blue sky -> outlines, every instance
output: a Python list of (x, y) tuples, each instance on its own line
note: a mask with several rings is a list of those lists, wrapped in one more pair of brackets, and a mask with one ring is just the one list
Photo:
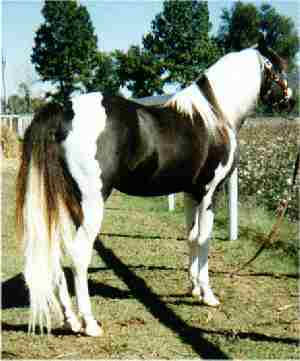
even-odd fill
[[(143, 34), (151, 29), (151, 22), (154, 18), (156, 14), (162, 10), (162, 2), (158, 0), (139, 0), (134, 1), (122, 0), (81, 0), (80, 2), (86, 6), (89, 12), (98, 37), (98, 46), (100, 50), (110, 51), (116, 48), (126, 50), (131, 44), (140, 44)], [(33, 67), (30, 62), (30, 56), (35, 32), (43, 20), (41, 13), (43, 2), (38, 0), (0, 0), (2, 7), (2, 29), (1, 46), (7, 62), (6, 69), (6, 82), (7, 94), (10, 95), (17, 91), (18, 84), (23, 81), (29, 83), (37, 78)], [(277, 10), (280, 14), (292, 17), (299, 29), (300, 7), (297, 1), (264, 1), (271, 3)], [(220, 16), (223, 8), (232, 6), (232, 2), (226, 1), (209, 1), (210, 19), (213, 25), (213, 32), (216, 32), (219, 26)], [(34, 88), (36, 92), (41, 92), (42, 86), (38, 82)], [(255, 1), (255, 5), (262, 3)]]

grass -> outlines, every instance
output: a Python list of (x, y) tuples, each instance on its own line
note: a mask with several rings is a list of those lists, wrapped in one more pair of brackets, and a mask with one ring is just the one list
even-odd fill
[[(105, 333), (102, 338), (90, 338), (69, 334), (57, 327), (50, 336), (27, 336), (28, 308), (28, 297), (21, 274), (23, 265), (22, 246), (16, 242), (14, 221), (16, 161), (9, 161), (2, 168), (2, 277), (3, 281), (2, 316), (2, 359), (107, 359), (189, 359), (193, 358), (234, 359), (299, 359), (298, 337), (299, 333), (297, 280), (298, 260), (297, 225), (288, 222), (284, 223), (278, 241), (238, 276), (230, 277), (230, 273), (254, 254), (259, 246), (260, 235), (268, 233), (274, 221), (274, 217), (262, 209), (241, 206), (240, 238), (233, 242), (227, 240), (227, 213), (222, 200), (217, 215), (210, 255), (211, 282), (222, 303), (220, 307), (215, 309), (203, 306), (188, 295), (187, 261), (188, 257), (184, 226), (183, 203), (181, 195), (176, 198), (176, 210), (172, 213), (167, 212), (167, 198), (145, 199), (129, 197), (115, 192), (107, 204), (105, 217), (99, 240), (96, 242), (92, 262), (89, 269), (89, 285), (93, 307), (97, 317), (104, 325)], [(75, 295), (68, 261), (65, 268), (71, 294)]]

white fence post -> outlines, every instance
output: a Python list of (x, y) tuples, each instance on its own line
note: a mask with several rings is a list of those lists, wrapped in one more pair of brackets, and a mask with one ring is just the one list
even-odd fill
[(175, 194), (170, 194), (168, 197), (168, 201), (169, 211), (174, 211), (175, 209)]
[(228, 199), (229, 205), (229, 239), (232, 240), (236, 240), (238, 237), (238, 169), (236, 168), (231, 175), (228, 181), (228, 195), (229, 201)]
[[(27, 128), (30, 124), (33, 118), (33, 115), (31, 114), (15, 115), (17, 114), (1, 114), (1, 125), (5, 125), (11, 130), (17, 131), (16, 132), (20, 138), (23, 138), (25, 132)], [(14, 121), (16, 122), (16, 126), (14, 126)]]

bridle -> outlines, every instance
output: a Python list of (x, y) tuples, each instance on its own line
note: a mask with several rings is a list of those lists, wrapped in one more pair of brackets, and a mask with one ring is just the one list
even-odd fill
[[(278, 101), (272, 102), (272, 107), (277, 107), (286, 103), (287, 105), (293, 94), (292, 89), (288, 87), (288, 83), (286, 79), (286, 76), (284, 72), (280, 73), (283, 74), (283, 78), (279, 76), (277, 70), (276, 72), (273, 65), (266, 57), (262, 56), (262, 59), (263, 73), (265, 77), (265, 81), (269, 81), (271, 84), (275, 84), (278, 85), (282, 92), (282, 95)], [(268, 98), (271, 96), (273, 91), (272, 86), (270, 86), (270, 87), (262, 96), (263, 99)]]

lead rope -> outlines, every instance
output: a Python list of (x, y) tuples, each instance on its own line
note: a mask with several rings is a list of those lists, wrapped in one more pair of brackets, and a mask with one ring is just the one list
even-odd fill
[(296, 160), (294, 166), (293, 178), (291, 183), (290, 190), (286, 199), (280, 201), (276, 211), (277, 215), (277, 218), (271, 229), (271, 230), (261, 246), (251, 258), (245, 263), (242, 266), (231, 272), (230, 277), (232, 277), (237, 274), (246, 267), (250, 265), (261, 253), (267, 246), (270, 246), (277, 236), (289, 203), (289, 199), (293, 191), (294, 187), (296, 183), (297, 175), (299, 174), (300, 158), (300, 150), (297, 155)]

